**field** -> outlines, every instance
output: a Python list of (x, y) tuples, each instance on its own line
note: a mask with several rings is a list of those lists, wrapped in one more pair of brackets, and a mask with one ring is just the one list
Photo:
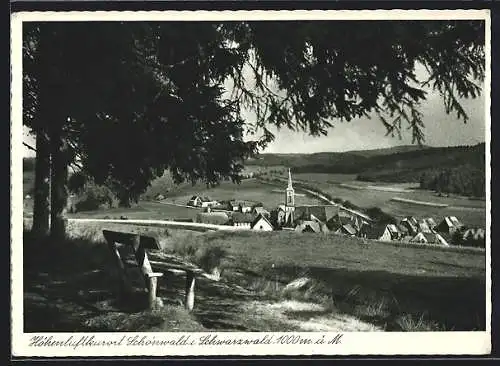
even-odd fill
[[(194, 219), (201, 209), (189, 207), (184, 207), (193, 195), (208, 196), (217, 200), (237, 199), (263, 203), (264, 207), (270, 210), (275, 208), (284, 202), (284, 193), (276, 192), (277, 187), (260, 183), (255, 179), (245, 179), (239, 184), (234, 184), (230, 182), (222, 182), (218, 187), (208, 188), (202, 185), (196, 185), (184, 184), (163, 192), (165, 199), (160, 202), (151, 198), (141, 200), (130, 208), (120, 208), (102, 209), (94, 211), (84, 211), (73, 214), (68, 213), (68, 218), (119, 218), (123, 216), (130, 219), (187, 220)], [(304, 195), (296, 197), (296, 204), (322, 204), (319, 200)], [(32, 214), (33, 199), (24, 199), (24, 215), (28, 217)], [(155, 186), (157, 190), (160, 185), (164, 187), (168, 185), (168, 181), (163, 180)]]
[[(226, 200), (235, 199), (256, 202), (261, 202), (268, 209), (273, 209), (284, 202), (284, 188), (282, 194), (276, 192), (276, 187), (269, 185), (263, 184), (255, 179), (245, 179), (239, 184), (235, 184), (228, 182), (222, 182), (219, 186), (212, 188), (207, 188), (200, 185), (179, 190), (166, 196), (165, 202), (181, 204), (186, 204), (193, 195), (207, 196), (213, 199), (220, 200)], [(320, 204), (321, 202), (317, 199), (299, 195), (296, 199), (296, 205), (311, 204)]]
[(180, 206), (163, 204), (159, 202), (151, 201), (141, 201), (137, 204), (130, 208), (121, 208), (103, 209), (96, 211), (79, 212), (75, 214), (68, 214), (68, 217), (73, 218), (120, 218), (120, 216), (125, 216), (130, 219), (153, 219), (155, 220), (194, 219), (200, 211), (199, 209)]
[[(222, 279), (219, 284), (200, 280), (195, 310), (188, 315), (178, 302), (182, 299), (183, 279), (170, 276), (160, 283), (160, 295), (167, 305), (163, 312), (155, 313), (142, 312), (136, 308), (124, 307), (114, 302), (113, 289), (116, 285), (100, 231), (104, 228), (146, 231), (156, 230), (157, 234), (165, 236), (165, 230), (124, 224), (70, 225), (71, 239), (65, 244), (48, 243), (42, 246), (25, 231), (25, 331), (194, 331), (281, 331), (294, 330), (353, 331), (380, 330), (393, 331), (480, 330), (485, 328), (485, 251), (462, 248), (444, 248), (369, 242), (333, 235), (279, 232), (261, 233), (198, 233), (171, 230), (165, 241), (164, 252), (150, 255), (156, 263), (173, 260), (196, 260), (197, 253), (208, 253), (215, 248), (222, 248)], [(286, 285), (299, 278), (307, 278), (311, 283), (303, 290), (287, 292)]]
[[(486, 205), (484, 200), (474, 200), (463, 197), (452, 196), (448, 197), (438, 197), (434, 192), (414, 188), (416, 184), (396, 184), (365, 182), (355, 181), (353, 175), (317, 173), (293, 174), (294, 180), (310, 184), (333, 197), (338, 197), (347, 200), (360, 207), (366, 208), (377, 207), (394, 216), (400, 218), (407, 216), (415, 216), (419, 217), (430, 216), (439, 219), (445, 216), (456, 216), (466, 225), (486, 227)], [(392, 197), (398, 197), (420, 201), (444, 204), (448, 207), (434, 207), (391, 201)], [(398, 192), (386, 190), (371, 189), (372, 186), (387, 188), (394, 188), (402, 192)]]

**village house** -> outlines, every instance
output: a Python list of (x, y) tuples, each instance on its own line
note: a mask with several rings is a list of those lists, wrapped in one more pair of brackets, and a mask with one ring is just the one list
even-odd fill
[(431, 229), (430, 228), (425, 220), (421, 220), (418, 222), (417, 229), (418, 227), (418, 232), (431, 233), (432, 233)]
[(409, 241), (412, 243), (433, 244), (439, 245), (443, 245), (447, 246), (449, 245), (443, 237), (437, 233), (430, 233), (420, 232), (414, 237)]
[(482, 228), (469, 228), (465, 230), (463, 230), (462, 237), (462, 243), (460, 244), (464, 245), (476, 247), (483, 247), (483, 249), (486, 245), (486, 233), (484, 229)]
[(471, 240), (485, 240), (485, 230), (482, 228), (470, 228), (465, 230), (462, 236), (462, 237), (464, 241)]
[(294, 216), (294, 220), (296, 224), (300, 224), (301, 222), (306, 221), (312, 220), (313, 221), (325, 223), (332, 219), (334, 215), (338, 212), (338, 208), (334, 206), (326, 206), (313, 205), (309, 206), (299, 206), (295, 207)]
[(311, 232), (318, 233), (322, 232), (320, 224), (316, 221), (308, 220), (309, 221), (305, 221), (300, 224), (296, 226), (295, 231), (303, 233)]
[(254, 230), (261, 231), (273, 231), (274, 229), (273, 225), (270, 222), (264, 215), (260, 214), (257, 215), (257, 216), (251, 224), (251, 228)]
[(401, 220), (400, 224), (406, 227), (408, 231), (409, 235), (413, 236), (417, 234), (418, 232), (418, 222), (415, 218), (410, 216), (411, 217), (406, 217)]
[(229, 223), (233, 226), (237, 227), (241, 227), (251, 229), (253, 221), (254, 223), (255, 217), (255, 216), (249, 213), (235, 212), (230, 216)]
[(263, 207), (261, 206), (256, 206), (255, 208), (254, 206), (252, 213), (258, 215), (262, 215), (268, 218), (270, 217), (270, 212)]
[(205, 207), (215, 206), (219, 203), (218, 202), (207, 197), (202, 197), (197, 195), (191, 197), (187, 204), (189, 206), (207, 208)]
[(428, 217), (423, 219), (425, 220), (425, 221), (430, 229), (433, 230), (437, 225), (437, 224), (433, 218), (432, 217)]
[(356, 236), (357, 232), (355, 228), (349, 223), (344, 225), (343, 225), (334, 233), (338, 234), (350, 236)]
[(387, 224), (382, 234), (377, 240), (386, 241), (398, 240), (402, 238), (402, 234), (399, 230), (396, 225), (392, 224)]
[(379, 224), (377, 225), (369, 226), (365, 226), (360, 230), (359, 236), (369, 239), (384, 241), (400, 240), (403, 238), (403, 234), (396, 225), (392, 224), (384, 225)]
[(409, 236), (409, 231), (407, 226), (403, 225), (401, 223), (397, 225), (397, 227), (400, 233), (402, 238)]
[(440, 223), (440, 224), (435, 227), (435, 231), (445, 234), (452, 234), (459, 229), (463, 227), (463, 224), (454, 216), (446, 216)]
[(330, 218), (326, 221), (326, 223), (329, 229), (334, 231), (338, 230), (341, 226), (349, 224), (352, 224), (353, 220), (352, 216), (349, 213), (342, 210), (337, 210), (336, 214), (335, 214)]
[(231, 200), (230, 203), (233, 212), (251, 213), (253, 209), (254, 202), (250, 202), (241, 200)]

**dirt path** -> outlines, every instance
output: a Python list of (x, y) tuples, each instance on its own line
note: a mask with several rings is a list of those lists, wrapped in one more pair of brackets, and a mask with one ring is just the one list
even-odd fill
[[(259, 331), (368, 331), (378, 330), (374, 326), (352, 317), (335, 313), (319, 304), (307, 302), (284, 300), (276, 301), (270, 300), (223, 278), (217, 282), (202, 277), (197, 279), (195, 307), (190, 314), (183, 309), (185, 278), (183, 273), (173, 273), (165, 270), (169, 264), (181, 264), (182, 260), (174, 256), (161, 253), (157, 253), (150, 256), (156, 270), (164, 270), (165, 275), (160, 279), (158, 293), (165, 305), (162, 311), (156, 312), (142, 311), (145, 304), (131, 298), (125, 303), (116, 301), (116, 281), (105, 261), (101, 260), (62, 263), (56, 261), (51, 264), (41, 261), (41, 268), (28, 265), (25, 271), (25, 289), (24, 293), (25, 331), (30, 332), (64, 331), (69, 332), (104, 331), (240, 331), (248, 332)], [(138, 270), (131, 268), (129, 272), (137, 289), (142, 285)]]
[[(376, 331), (381, 329), (353, 317), (333, 312), (322, 305), (310, 302), (287, 300), (274, 301), (262, 297), (253, 292), (234, 283), (226, 282), (223, 277), (218, 283), (204, 278), (199, 278), (197, 282), (196, 299), (193, 315), (206, 329), (221, 331), (327, 331), (335, 332), (344, 331)], [(167, 275), (163, 280), (159, 294), (166, 303), (181, 305), (184, 293), (184, 274)], [(182, 263), (176, 257), (162, 254), (158, 256), (151, 256), (155, 262), (162, 261), (167, 268), (169, 263), (176, 264)]]

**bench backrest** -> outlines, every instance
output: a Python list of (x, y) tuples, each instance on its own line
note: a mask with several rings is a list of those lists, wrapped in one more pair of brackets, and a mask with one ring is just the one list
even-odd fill
[(140, 243), (143, 249), (147, 249), (160, 250), (161, 247), (158, 241), (154, 236), (148, 235), (143, 235), (132, 233), (123, 232), (107, 230), (103, 230), (103, 235), (105, 239), (109, 242), (113, 242), (133, 246), (138, 235), (140, 238)]

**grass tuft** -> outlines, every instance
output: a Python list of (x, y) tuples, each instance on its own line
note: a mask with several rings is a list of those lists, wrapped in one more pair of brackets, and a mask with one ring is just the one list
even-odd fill
[(397, 327), (399, 325), (400, 331), (409, 332), (437, 331), (441, 331), (445, 330), (439, 323), (426, 319), (424, 312), (418, 317), (413, 316), (410, 314), (405, 314), (399, 317), (396, 321)]

